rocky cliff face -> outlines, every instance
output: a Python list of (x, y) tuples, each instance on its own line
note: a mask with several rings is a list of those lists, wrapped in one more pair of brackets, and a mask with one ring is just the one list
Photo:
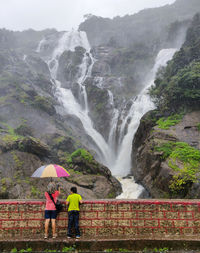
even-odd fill
[(200, 101), (200, 87), (199, 76), (200, 66), (199, 62), (200, 22), (200, 15), (196, 14), (187, 33), (186, 40), (179, 52), (176, 53), (172, 61), (169, 62), (166, 68), (161, 71), (157, 76), (154, 87), (151, 88), (150, 93), (157, 103), (157, 110), (150, 112), (141, 119), (140, 125), (134, 139), (132, 156), (133, 166), (132, 170), (136, 180), (142, 183), (154, 198), (166, 197), (175, 198), (199, 198), (200, 176), (199, 178), (200, 164), (200, 133), (199, 129), (200, 119), (200, 113), (199, 109)]
[[(158, 148), (167, 143), (178, 143), (176, 142), (186, 143), (198, 150), (200, 149), (200, 132), (198, 127), (200, 116), (200, 111), (194, 111), (194, 112), (186, 114), (181, 121), (177, 125), (169, 127), (169, 129), (160, 129), (157, 125), (152, 127), (152, 117), (155, 117), (152, 112), (144, 116), (139, 127), (134, 139), (132, 156), (133, 164), (133, 173), (136, 180), (144, 185), (149, 192), (152, 198), (178, 197), (183, 198), (200, 198), (199, 192), (200, 182), (198, 178), (193, 184), (188, 177), (188, 182), (183, 185), (185, 186), (175, 193), (172, 184), (176, 177), (180, 171), (170, 167), (171, 157), (165, 157), (165, 151)], [(180, 161), (177, 161), (181, 170), (184, 170), (184, 163)]]
[[(51, 79), (49, 68), (44, 60), (38, 55), (37, 50), (38, 45), (43, 36), (50, 39), (52, 43), (48, 44), (43, 57), (48, 57), (47, 51), (51, 52), (51, 47), (55, 42), (55, 38), (59, 38), (60, 34), (54, 30), (48, 30), (41, 32), (30, 31), (19, 33), (10, 32), (2, 29), (0, 32), (0, 137), (0, 171), (1, 175), (0, 186), (0, 194), (1, 198), (43, 198), (43, 193), (46, 189), (47, 180), (34, 179), (30, 178), (33, 172), (39, 167), (44, 164), (53, 163), (58, 163), (68, 168), (69, 164), (66, 161), (67, 157), (77, 149), (85, 147), (80, 141), (81, 139), (65, 120), (56, 110), (58, 103), (57, 99), (54, 95), (54, 85)], [(109, 170), (96, 162), (96, 167), (101, 169), (101, 174), (88, 172), (88, 168), (94, 165), (88, 163), (85, 167), (83, 160), (79, 167), (81, 173), (77, 175), (72, 166), (71, 173), (71, 178), (67, 180), (61, 178), (64, 192), (68, 193), (70, 188), (74, 184), (78, 186), (80, 192), (86, 198), (114, 197), (121, 192), (121, 185), (108, 172), (104, 173), (102, 172)], [(73, 64), (78, 66), (82, 60), (84, 49), (80, 48), (76, 51), (74, 57), (72, 52), (66, 52), (60, 59), (60, 65), (59, 76), (65, 75), (67, 85), (73, 81), (78, 73), (72, 71)], [(71, 65), (71, 71), (66, 72), (66, 66)]]
[[(91, 155), (90, 162), (79, 154), (74, 157), (69, 168), (69, 163), (63, 154), (67, 151), (73, 150), (73, 143), (71, 140), (63, 139), (63, 136), (57, 137), (57, 141), (56, 145), (52, 146), (52, 141), (50, 146), (38, 139), (28, 136), (27, 137), (8, 135), (1, 135), (0, 144), (0, 148), (1, 152), (0, 157), (0, 173), (1, 177), (0, 186), (0, 198), (44, 198), (44, 192), (46, 191), (46, 187), (50, 179), (38, 178), (31, 178), (31, 176), (36, 169), (45, 164), (54, 163), (62, 164), (64, 166), (70, 171), (70, 177), (66, 179), (64, 178), (54, 179), (54, 181), (60, 184), (62, 189), (61, 197), (64, 198), (70, 193), (70, 188), (75, 185), (77, 186), (78, 190), (83, 196), (85, 198), (112, 198), (121, 193), (121, 184), (113, 177), (108, 169), (94, 160)], [(7, 131), (2, 126), (1, 131)], [(64, 145), (64, 151), (62, 151), (62, 145)], [(58, 142), (59, 138), (63, 140)]]

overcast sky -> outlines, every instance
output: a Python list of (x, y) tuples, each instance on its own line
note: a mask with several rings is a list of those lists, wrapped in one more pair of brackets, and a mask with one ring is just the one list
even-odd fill
[(132, 14), (137, 12), (145, 8), (157, 7), (161, 6), (175, 2), (175, 0), (0, 0), (0, 28), (6, 28), (12, 30), (23, 30), (27, 29), (32, 28), (36, 30), (41, 30), (47, 28), (55, 28), (58, 30), (70, 30), (73, 26), (73, 28), (77, 28), (79, 24), (83, 21), (83, 15), (90, 13), (99, 16), (106, 17), (123, 16), (127, 14)]

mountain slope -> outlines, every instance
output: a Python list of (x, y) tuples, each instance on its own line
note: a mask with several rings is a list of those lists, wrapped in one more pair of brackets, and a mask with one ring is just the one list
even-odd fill
[(152, 197), (189, 198), (199, 198), (200, 179), (199, 175), (200, 167), (200, 133), (199, 129), (200, 121), (200, 62), (199, 54), (200, 42), (200, 15), (196, 14), (191, 25), (187, 32), (186, 40), (181, 49), (175, 55), (172, 61), (170, 61), (165, 69), (161, 69), (150, 92), (158, 107), (156, 111), (151, 112), (144, 116), (142, 120), (133, 142), (133, 150), (132, 154), (133, 166), (133, 173), (136, 179), (142, 183), (148, 190)]
[[(145, 46), (147, 46), (153, 50), (156, 48), (161, 48), (163, 43), (165, 43), (169, 29), (171, 24), (177, 21), (182, 22), (180, 21), (191, 19), (192, 16), (200, 10), (200, 4), (198, 0), (193, 0), (189, 1), (185, 0), (178, 0), (173, 4), (162, 7), (143, 10), (136, 14), (132, 15), (127, 15), (123, 17), (116, 17), (112, 19), (104, 18), (93, 16), (89, 16), (79, 27), (80, 30), (86, 31), (90, 42), (93, 46), (102, 45), (111, 45), (119, 47), (133, 47), (139, 43), (143, 42)], [(181, 35), (177, 31), (177, 35)]]
[[(21, 32), (22, 33), (8, 31), (4, 29), (0, 31), (0, 172), (1, 176), (0, 185), (0, 198), (43, 198), (46, 185), (48, 180), (35, 179), (31, 178), (32, 173), (39, 167), (44, 164), (53, 163), (58, 163), (67, 168), (69, 167), (67, 159), (76, 149), (85, 147), (80, 141), (81, 139), (70, 126), (68, 122), (55, 110), (59, 103), (54, 94), (54, 84), (50, 76), (50, 72), (46, 63), (36, 52), (37, 46), (43, 36), (59, 36), (59, 32), (48, 30), (40, 32), (31, 31)], [(71, 176), (67, 181), (62, 179), (63, 190), (67, 193), (70, 187), (74, 184), (78, 186), (80, 192), (87, 198), (112, 197), (121, 192), (121, 187), (117, 180), (113, 178), (107, 168), (92, 160), (89, 162), (80, 155), (76, 156), (82, 161), (70, 163), (70, 171)], [(102, 184), (107, 185), (106, 190), (102, 191)], [(96, 172), (88, 169), (94, 167), (95, 163)], [(56, 39), (51, 42), (56, 43)], [(77, 168), (82, 170), (77, 172)]]

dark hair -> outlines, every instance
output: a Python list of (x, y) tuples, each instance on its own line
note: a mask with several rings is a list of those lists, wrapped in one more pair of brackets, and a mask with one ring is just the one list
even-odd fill
[(71, 189), (71, 192), (76, 193), (77, 193), (77, 188), (75, 187), (71, 187), (70, 191)]

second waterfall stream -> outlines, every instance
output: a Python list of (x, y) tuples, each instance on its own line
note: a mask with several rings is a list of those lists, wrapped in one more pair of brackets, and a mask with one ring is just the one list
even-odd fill
[[(133, 177), (125, 179), (121, 179), (131, 173), (131, 160), (132, 142), (140, 122), (141, 117), (147, 112), (155, 107), (148, 94), (148, 90), (153, 83), (158, 68), (165, 65), (173, 56), (176, 50), (177, 49), (162, 49), (158, 54), (155, 61), (154, 68), (152, 69), (150, 77), (145, 86), (138, 96), (132, 99), (132, 104), (126, 116), (120, 115), (119, 109), (115, 107), (112, 92), (108, 90), (109, 97), (113, 107), (113, 117), (110, 121), (109, 137), (107, 142), (104, 138), (94, 127), (92, 120), (89, 115), (90, 109), (88, 106), (87, 95), (86, 89), (84, 83), (85, 80), (92, 75), (92, 68), (95, 61), (91, 53), (91, 49), (85, 32), (77, 31), (72, 31), (63, 33), (52, 50), (51, 55), (47, 55), (43, 54), (43, 50), (48, 43), (48, 39), (43, 39), (39, 44), (36, 51), (46, 62), (48, 64), (52, 79), (52, 83), (55, 87), (55, 95), (63, 109), (63, 113), (66, 115), (73, 115), (80, 120), (86, 133), (90, 137), (97, 147), (95, 151), (98, 155), (98, 160), (110, 169), (113, 175), (118, 178), (122, 185), (123, 193), (117, 198), (130, 198), (137, 199), (144, 189), (142, 186), (135, 183)], [(59, 65), (59, 59), (64, 51), (74, 51), (77, 46), (84, 48), (85, 50), (84, 56), (82, 62), (79, 66), (79, 76), (76, 81), (80, 88), (80, 93), (83, 103), (79, 103), (74, 96), (70, 88), (63, 88), (61, 82), (57, 80), (57, 73)], [(117, 129), (117, 119), (120, 118), (122, 123), (118, 128), (120, 134), (117, 148), (113, 148), (113, 142)], [(123, 131), (128, 120), (129, 123), (126, 131)], [(96, 86), (100, 85), (98, 82)]]

